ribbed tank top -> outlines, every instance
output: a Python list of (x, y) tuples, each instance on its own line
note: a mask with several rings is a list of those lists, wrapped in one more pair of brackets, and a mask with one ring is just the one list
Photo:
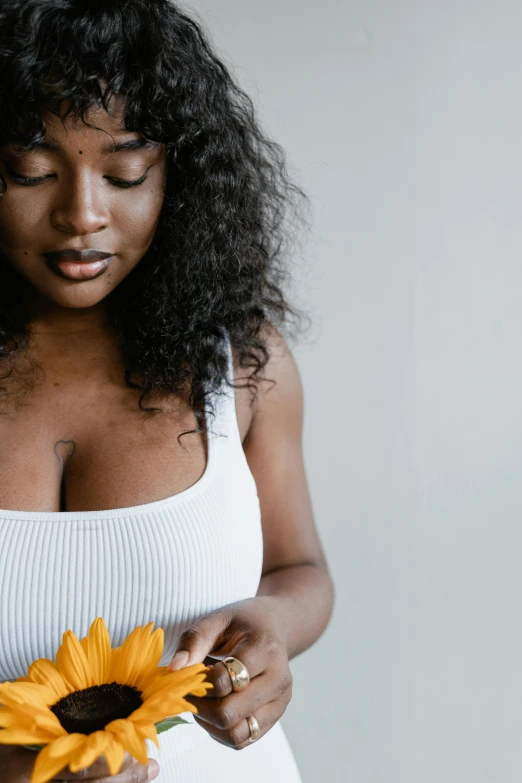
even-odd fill
[[(87, 635), (91, 622), (99, 615), (106, 621), (113, 647), (119, 646), (135, 627), (154, 621), (154, 627), (164, 628), (165, 647), (160, 666), (169, 664), (181, 633), (197, 619), (226, 604), (256, 595), (262, 571), (263, 544), (259, 501), (255, 481), (245, 458), (237, 422), (234, 390), (223, 381), (220, 393), (213, 394), (216, 418), (207, 417), (207, 463), (203, 476), (192, 486), (171, 497), (136, 506), (99, 511), (44, 512), (0, 509), (0, 682), (26, 675), (32, 660), (43, 657), (54, 659), (64, 631), (70, 629), (80, 638)], [(204, 732), (196, 725), (177, 727), (159, 736), (161, 747), (185, 749)], [(228, 379), (233, 380), (231, 345), (227, 335)], [(158, 758), (158, 750), (147, 740), (152, 755)], [(191, 712), (182, 715), (194, 724)]]

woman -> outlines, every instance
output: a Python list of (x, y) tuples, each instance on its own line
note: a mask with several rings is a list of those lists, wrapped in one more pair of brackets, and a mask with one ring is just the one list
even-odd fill
[[(288, 180), (282, 150), (262, 135), (250, 102), (215, 55), (198, 25), (166, 0), (3, 0), (0, 10), (0, 168), (2, 187), (0, 202), (0, 440), (3, 446), (0, 468), (0, 681), (22, 678), (33, 659), (53, 658), (66, 628), (83, 637), (95, 617), (104, 617), (115, 647), (137, 626), (152, 621), (166, 633), (162, 664), (176, 668), (204, 661), (214, 688), (204, 697), (186, 697), (199, 711), (182, 715), (194, 725), (176, 727), (160, 737), (160, 750), (148, 739), (149, 765), (136, 762), (129, 744), (121, 772), (111, 776), (104, 757), (76, 774), (64, 766), (53, 780), (109, 780), (119, 783), (190, 781), (300, 781), (299, 773), (279, 721), (292, 695), (289, 659), (311, 646), (326, 628), (332, 609), (334, 591), (313, 519), (302, 457), (302, 389), (297, 367), (281, 331), (287, 319), (299, 316), (283, 295), (286, 211), (304, 193)], [(1, 744), (2, 783), (28, 781), (36, 754), (24, 748)]]

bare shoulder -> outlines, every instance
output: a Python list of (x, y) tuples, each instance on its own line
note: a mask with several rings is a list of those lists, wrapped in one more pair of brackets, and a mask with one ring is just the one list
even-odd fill
[(264, 335), (269, 357), (259, 380), (257, 401), (251, 408), (249, 428), (243, 441), (243, 451), (256, 485), (260, 506), (263, 537), (263, 575), (289, 565), (310, 564), (326, 567), (326, 560), (315, 522), (305, 468), (303, 449), (304, 398), (302, 381), (296, 361), (285, 339), (274, 326), (266, 327)]
[[(284, 337), (272, 324), (265, 324), (260, 333), (269, 355), (267, 363), (257, 378), (252, 378), (253, 368), (245, 368), (240, 366), (235, 349), (233, 349), (233, 361), (235, 390), (236, 412), (241, 439), (244, 444), (253, 424), (254, 416), (258, 421), (272, 411), (278, 410), (280, 414), (285, 415), (285, 410), (293, 407), (297, 415), (302, 407), (302, 385), (298, 367), (294, 357)], [(255, 397), (246, 384), (249, 380), (255, 383), (257, 393)]]

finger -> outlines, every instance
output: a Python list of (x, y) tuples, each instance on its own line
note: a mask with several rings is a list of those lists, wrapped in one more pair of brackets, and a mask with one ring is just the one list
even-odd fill
[[(61, 781), (93, 780), (110, 776), (110, 771), (105, 756), (101, 756), (89, 767), (81, 769), (74, 773), (70, 771), (68, 765), (54, 777), (52, 780)], [(125, 750), (122, 766), (118, 774), (125, 771), (130, 768), (133, 768), (140, 763)]]
[(209, 614), (184, 631), (179, 639), (175, 653), (168, 667), (169, 670), (177, 670), (183, 667), (203, 662), (206, 657), (225, 640), (226, 632), (232, 620), (231, 614), (222, 610), (218, 610)]
[[(213, 684), (214, 688), (209, 690), (204, 698), (219, 699), (224, 697), (234, 692), (231, 678), (225, 663), (221, 660), (210, 666), (205, 679)], [(246, 668), (249, 674), (250, 682), (257, 676), (266, 671), (262, 655), (259, 652), (259, 648), (253, 648), (250, 642), (249, 645), (238, 645), (230, 656), (237, 658)], [(249, 687), (250, 683), (245, 689)]]
[(212, 724), (219, 729), (228, 729), (255, 712), (261, 707), (269, 703), (279, 701), (285, 710), (292, 696), (292, 676), (290, 672), (286, 672), (277, 678), (266, 673), (257, 676), (243, 691), (236, 692), (220, 699), (210, 699), (189, 695), (184, 697), (198, 709), (197, 717), (206, 722)]
[[(233, 749), (240, 750), (249, 745), (253, 744), (250, 740), (250, 727), (245, 717), (234, 725), (227, 729), (221, 729), (211, 724), (204, 721), (197, 715), (194, 715), (195, 721), (203, 728), (204, 728), (213, 739)], [(259, 739), (266, 734), (279, 719), (284, 711), (279, 702), (271, 702), (259, 708), (254, 713), (250, 713), (255, 717), (259, 725), (260, 731)]]
[(149, 777), (148, 767), (140, 764), (130, 767), (114, 776), (110, 776), (110, 775), (99, 778), (83, 778), (90, 783), (146, 783), (154, 778)]

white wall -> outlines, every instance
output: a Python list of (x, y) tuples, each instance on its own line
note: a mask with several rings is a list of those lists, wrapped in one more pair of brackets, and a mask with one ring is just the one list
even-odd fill
[(295, 349), (306, 389), (305, 455), (316, 519), (337, 586), (336, 610), (331, 625), (316, 645), (293, 661), (294, 697), (282, 720), (306, 783), (463, 783), (518, 783), (522, 769), (522, 686), (520, 610), (522, 539), (521, 465), (522, 461), (522, 176), (521, 149), (522, 7), (513, 0), (322, 0), (195, 0), (189, 3), (210, 31), (218, 48), (255, 101), (266, 127), (285, 148), (314, 204), (314, 229), (306, 247), (298, 289), (300, 301), (316, 312), (315, 338)]

